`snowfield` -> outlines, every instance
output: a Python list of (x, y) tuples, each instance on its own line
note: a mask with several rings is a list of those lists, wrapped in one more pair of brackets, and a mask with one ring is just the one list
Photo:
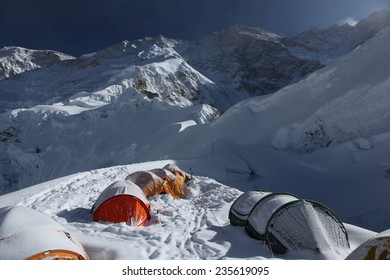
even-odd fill
[[(229, 208), (237, 197), (245, 191), (259, 189), (269, 192), (288, 192), (305, 199), (317, 201), (331, 208), (346, 226), (352, 250), (372, 236), (390, 228), (390, 62), (390, 26), (344, 56), (334, 60), (305, 78), (270, 95), (253, 97), (245, 90), (236, 92), (232, 85), (250, 86), (255, 71), (249, 70), (248, 79), (233, 80), (244, 73), (238, 72), (231, 77), (225, 88), (222, 83), (231, 73), (223, 71), (243, 68), (234, 57), (217, 58), (229, 49), (225, 44), (250, 42), (257, 46), (273, 46), (277, 43), (289, 61), (289, 51), (281, 44), (287, 39), (259, 30), (234, 28), (210, 36), (191, 49), (182, 42), (161, 37), (130, 42), (124, 41), (98, 52), (74, 58), (58, 53), (36, 52), (18, 48), (5, 48), (4, 65), (17, 67), (0, 79), (0, 206), (19, 205), (34, 209), (50, 217), (76, 234), (92, 259), (344, 259), (349, 252), (327, 252), (321, 255), (308, 254), (273, 256), (267, 246), (249, 237), (245, 229), (231, 226), (228, 218)], [(152, 218), (145, 227), (93, 222), (90, 210), (100, 193), (113, 182), (125, 179), (131, 172), (162, 167), (170, 161), (194, 177), (184, 199), (172, 199), (168, 194), (151, 197)], [(44, 56), (46, 63), (30, 65), (34, 55)], [(220, 108), (230, 107), (221, 114), (212, 104)], [(244, 57), (252, 52), (257, 55), (259, 51), (250, 48)], [(290, 66), (281, 64), (284, 72)]]
[[(346, 258), (346, 252), (339, 253), (331, 252), (321, 255), (313, 255), (312, 253), (290, 254), (275, 257), (266, 245), (260, 241), (249, 237), (244, 228), (231, 226), (228, 217), (230, 206), (242, 192), (234, 188), (227, 186), (207, 177), (195, 176), (190, 184), (184, 199), (174, 199), (169, 195), (156, 195), (150, 198), (152, 218), (145, 227), (130, 226), (124, 223), (115, 224), (100, 222), (94, 222), (90, 211), (99, 194), (110, 184), (127, 176), (136, 171), (160, 168), (167, 164), (173, 162), (168, 160), (112, 167), (80, 173), (57, 179), (5, 195), (0, 197), (0, 207), (11, 205), (23, 206), (34, 209), (46, 215), (59, 223), (75, 235), (84, 246), (90, 258), (94, 260), (122, 260), (158, 259), (162, 260), (187, 259), (211, 260), (216, 259), (271, 259), (275, 258), (300, 259), (319, 259), (323, 258), (342, 259)], [(351, 244), (351, 251), (366, 240), (376, 234), (372, 231), (346, 224)]]

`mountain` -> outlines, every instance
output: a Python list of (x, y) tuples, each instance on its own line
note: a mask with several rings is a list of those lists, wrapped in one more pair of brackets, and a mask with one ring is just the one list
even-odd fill
[[(295, 37), (291, 38), (254, 27), (236, 26), (217, 32), (196, 41), (185, 41), (169, 39), (161, 36), (130, 41), (123, 41), (92, 54), (87, 54), (77, 58), (54, 51), (30, 50), (18, 47), (6, 47), (0, 50), (0, 95), (0, 113), (11, 109), (26, 108), (41, 104), (50, 104), (69, 101), (79, 103), (93, 94), (94, 106), (108, 104), (129, 87), (133, 87), (150, 98), (159, 98), (169, 103), (190, 106), (194, 104), (208, 104), (223, 112), (236, 103), (249, 97), (273, 93), (286, 86), (297, 82), (324, 65), (354, 49), (376, 35), (381, 30), (390, 25), (390, 11), (381, 11), (373, 14), (356, 25), (332, 26), (326, 29), (311, 29)], [(109, 99), (105, 100), (100, 96), (101, 92), (109, 92)], [(88, 101), (84, 106), (91, 106)]]
[(69, 55), (54, 51), (46, 50), (30, 50), (25, 48), (17, 47), (5, 47), (0, 50), (0, 80), (12, 77), (24, 72), (29, 71), (40, 68), (44, 68), (61, 62), (61, 61), (74, 59), (74, 57)]
[[(390, 39), (390, 32), (387, 27), (344, 56), (336, 58), (333, 52), (324, 60), (324, 53), (296, 40), (255, 28), (234, 27), (196, 42), (187, 42), (160, 37), (120, 42), (101, 51), (76, 58), (62, 59), (53, 64), (36, 63), (40, 68), (12, 75), (0, 81), (0, 171), (0, 193), (7, 193), (55, 178), (80, 172), (121, 165), (169, 159), (174, 160), (186, 171), (209, 177), (242, 191), (260, 187), (275, 191), (285, 191), (321, 201), (330, 206), (344, 219), (351, 219), (365, 225), (372, 215), (386, 216), (388, 210), (389, 136), (388, 62), (390, 58), (387, 49)], [(267, 83), (273, 83), (270, 92), (282, 88), (273, 94), (249, 98), (257, 90), (252, 86), (265, 88), (262, 79)], [(263, 71), (268, 62), (277, 65), (266, 77), (275, 77), (275, 81), (269, 81), (251, 72)], [(369, 227), (374, 231), (389, 226), (389, 220), (382, 219)]]
[[(361, 45), (368, 40), (372, 38), (382, 30), (390, 26), (390, 11), (386, 10), (375, 12), (368, 17), (363, 19), (353, 26), (348, 24), (340, 25), (333, 25), (325, 29), (313, 28), (303, 32), (292, 39), (300, 45), (297, 49), (297, 55), (302, 54), (302, 57), (307, 58), (319, 58), (321, 62), (325, 64), (353, 50)], [(302, 45), (304, 49), (302, 52)]]
[[(388, 177), (390, 142), (389, 95), (390, 77), (388, 73), (390, 57), (387, 47), (390, 42), (390, 29), (387, 28), (357, 49), (338, 60), (311, 74), (305, 79), (270, 95), (247, 99), (233, 106), (218, 119), (209, 125), (189, 127), (174, 138), (160, 141), (156, 146), (151, 145), (147, 155), (157, 154), (162, 150), (165, 158), (178, 159), (185, 166), (190, 166), (201, 174), (244, 190), (251, 187), (296, 193), (303, 197), (310, 197), (329, 205), (346, 220), (351, 219), (365, 224), (376, 216), (385, 217), (389, 210), (387, 198), (390, 194)], [(387, 229), (390, 225), (390, 220), (387, 217), (374, 225), (370, 224), (371, 229)], [(192, 149), (181, 149), (168, 151), (171, 146), (179, 147), (184, 146)], [(146, 159), (140, 155), (139, 161)]]
[[(390, 77), (387, 71), (389, 67), (390, 55), (385, 46), (390, 42), (388, 28), (375, 37), (335, 62), (311, 74), (305, 79), (293, 85), (284, 88), (272, 95), (251, 99), (247, 99), (231, 107), (215, 125), (225, 124), (227, 132), (245, 122), (248, 114), (252, 115), (251, 127), (254, 131), (244, 138), (239, 136), (233, 141), (248, 144), (260, 142), (264, 145), (270, 145), (277, 149), (293, 150), (298, 152), (305, 153), (336, 145), (358, 137), (372, 137), (384, 131), (390, 130), (388, 109), (390, 105), (390, 101), (387, 90), (390, 85)], [(234, 137), (232, 133), (228, 137)], [(242, 114), (242, 118), (237, 112)]]
[[(184, 106), (203, 103), (213, 103), (210, 92), (216, 92), (214, 83), (191, 67), (174, 49), (175, 41), (161, 37), (149, 38), (132, 42), (124, 41), (96, 53), (84, 55), (78, 58), (61, 61), (55, 64), (47, 64), (43, 67), (34, 71), (24, 72), (16, 76), (3, 80), (0, 86), (2, 98), (0, 102), (0, 112), (4, 112), (10, 109), (27, 108), (40, 104), (46, 105), (61, 102), (88, 107), (100, 106), (108, 104), (116, 98), (124, 91), (129, 88), (134, 88), (151, 99), (157, 97), (167, 102)], [(24, 62), (29, 66), (29, 58)]]
[(217, 107), (225, 110), (237, 102), (251, 96), (264, 95), (275, 92), (280, 89), (289, 84), (299, 81), (310, 73), (322, 67), (322, 66), (316, 59), (310, 59), (299, 58), (290, 52), (289, 47), (292, 40), (285, 36), (269, 32), (265, 30), (258, 28), (239, 26), (235, 26), (210, 35), (194, 43), (188, 44), (184, 50), (183, 55), (189, 63), (212, 80), (222, 87), (228, 99), (227, 105)]

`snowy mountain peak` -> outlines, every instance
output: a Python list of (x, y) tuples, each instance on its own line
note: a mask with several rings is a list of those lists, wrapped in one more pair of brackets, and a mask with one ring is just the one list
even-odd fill
[(14, 76), (21, 73), (43, 67), (47, 67), (58, 63), (62, 61), (68, 60), (75, 59), (74, 57), (66, 54), (55, 51), (47, 50), (34, 50), (18, 47), (5, 47), (0, 50), (0, 80)]

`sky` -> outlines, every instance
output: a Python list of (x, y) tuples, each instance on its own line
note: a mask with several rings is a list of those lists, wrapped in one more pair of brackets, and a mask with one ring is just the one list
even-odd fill
[(245, 0), (65, 0), (0, 0), (0, 48), (4, 46), (17, 46), (35, 49), (50, 49), (64, 52), (75, 56), (100, 50), (122, 40), (133, 40), (150, 36), (163, 35), (170, 38), (188, 40), (195, 40), (214, 32), (235, 25), (245, 25), (265, 28), (270, 31), (292, 36), (311, 27), (325, 27), (347, 21), (353, 23), (367, 16), (374, 11), (384, 9), (390, 9), (390, 0)]

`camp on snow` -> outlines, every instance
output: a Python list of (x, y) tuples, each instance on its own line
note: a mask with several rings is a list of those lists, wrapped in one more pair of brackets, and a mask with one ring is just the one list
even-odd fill
[(35, 210), (26, 207), (18, 206), (8, 206), (0, 209), (0, 259), (9, 260), (87, 260), (90, 258), (81, 244), (74, 235), (58, 223), (49, 217)]
[(347, 232), (343, 224), (333, 212), (326, 206), (318, 202), (308, 200), (304, 200), (292, 194), (279, 192), (271, 193), (272, 192), (256, 191), (247, 191), (237, 198), (233, 204), (229, 212), (230, 221), (232, 225), (245, 226), (248, 235), (256, 239), (263, 240), (274, 254), (283, 254), (290, 252), (310, 251), (316, 254), (331, 251), (338, 251), (347, 252), (350, 247)]
[(93, 221), (98, 221), (118, 223), (124, 222), (130, 225), (140, 226), (144, 226), (150, 218), (150, 203), (139, 186), (134, 183), (127, 180), (119, 180), (110, 185), (100, 194), (92, 208)]
[(390, 260), (390, 229), (385, 231), (381, 232), (366, 241), (359, 246), (347, 256), (346, 260)]

